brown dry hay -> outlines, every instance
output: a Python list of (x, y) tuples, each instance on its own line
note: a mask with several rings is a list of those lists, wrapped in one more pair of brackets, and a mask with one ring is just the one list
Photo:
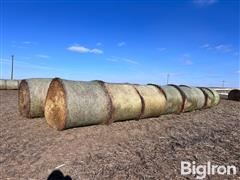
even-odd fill
[(52, 127), (58, 130), (62, 130), (65, 129), (66, 120), (67, 116), (67, 110), (66, 93), (63, 85), (60, 79), (58, 78), (54, 78), (50, 84), (47, 95), (45, 105), (45, 117), (48, 124)]
[(19, 87), (18, 94), (18, 106), (20, 114), (26, 117), (31, 117), (30, 112), (30, 103), (31, 105), (30, 96), (29, 87), (27, 82), (26, 80), (22, 80)]

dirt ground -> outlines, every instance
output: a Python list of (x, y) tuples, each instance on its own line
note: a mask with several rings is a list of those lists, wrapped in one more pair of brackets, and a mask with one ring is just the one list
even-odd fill
[[(59, 169), (64, 175), (68, 175), (73, 179), (194, 179), (194, 176), (180, 176), (180, 161), (194, 161), (198, 164), (205, 164), (210, 160), (212, 164), (225, 165), (234, 165), (240, 167), (240, 102), (222, 100), (218, 106), (212, 108), (179, 115), (165, 115), (158, 118), (153, 118), (136, 121), (128, 121), (115, 123), (109, 126), (103, 125), (90, 126), (71, 129), (59, 132), (49, 127), (46, 123), (44, 118), (28, 119), (19, 116), (17, 105), (17, 91), (13, 90), (6, 91), (1, 89), (0, 94), (0, 143), (0, 179), (46, 179), (53, 170), (60, 165)], [(236, 176), (208, 176), (207, 179), (239, 179), (240, 175), (239, 170)]]

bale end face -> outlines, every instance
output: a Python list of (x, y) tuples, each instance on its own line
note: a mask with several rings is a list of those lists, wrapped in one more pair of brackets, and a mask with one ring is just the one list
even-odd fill
[(45, 105), (45, 117), (48, 124), (52, 127), (58, 130), (62, 130), (65, 129), (67, 113), (67, 106), (65, 90), (62, 83), (60, 79), (56, 78), (55, 80), (54, 78), (50, 84), (47, 95)]
[(28, 84), (26, 80), (22, 80), (19, 87), (18, 96), (18, 105), (19, 111), (22, 116), (30, 118), (30, 94)]

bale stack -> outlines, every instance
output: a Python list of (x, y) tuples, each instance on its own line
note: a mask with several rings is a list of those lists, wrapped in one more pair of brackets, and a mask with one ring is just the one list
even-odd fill
[(240, 90), (238, 89), (234, 89), (230, 91), (228, 95), (228, 99), (231, 100), (240, 101)]
[(0, 90), (17, 90), (19, 87), (19, 80), (2, 80), (1, 78), (0, 83)]
[(44, 115), (44, 106), (47, 93), (49, 85), (52, 79), (36, 78), (32, 78), (34, 79), (29, 79), (23, 80), (20, 82), (18, 94), (18, 105), (19, 111), (22, 116), (30, 118), (39, 117), (43, 117)]
[(80, 126), (83, 126), (97, 124), (110, 124), (117, 121), (121, 121), (133, 119), (137, 120), (142, 118), (157, 117), (164, 114), (185, 112), (211, 107), (219, 103), (219, 95), (213, 90), (206, 88), (197, 88), (193, 87), (172, 85), (160, 86), (152, 84), (146, 85), (121, 84), (111, 83), (107, 83), (100, 81), (91, 81), (87, 82), (79, 81), (72, 81), (56, 78), (51, 81), (47, 94), (45, 105), (45, 117), (48, 124), (52, 127), (59, 130)]

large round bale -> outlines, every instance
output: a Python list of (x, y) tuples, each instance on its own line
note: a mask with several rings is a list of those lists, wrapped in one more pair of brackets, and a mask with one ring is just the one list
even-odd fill
[(205, 103), (205, 97), (203, 93), (199, 88), (191, 87), (183, 85), (180, 85), (179, 88), (184, 92), (186, 99), (184, 105), (183, 112), (187, 112), (192, 111), (198, 109), (202, 109), (204, 107)]
[(18, 103), (19, 111), (22, 116), (30, 118), (39, 117), (43, 117), (44, 115), (44, 106), (47, 93), (49, 85), (51, 81), (51, 79), (43, 78), (33, 78), (31, 79), (27, 79), (20, 82), (18, 94)]
[(240, 90), (238, 89), (234, 89), (230, 91), (228, 95), (228, 99), (231, 100), (240, 101)]
[(139, 93), (142, 98), (143, 106), (142, 113), (140, 118), (155, 117), (157, 117), (164, 113), (167, 101), (166, 102), (166, 97), (162, 89), (158, 86), (153, 84), (148, 84), (150, 85), (135, 85), (135, 87)]
[(6, 80), (0, 79), (0, 90), (6, 90)]
[(9, 90), (17, 90), (19, 87), (19, 81), (17, 80), (6, 80), (6, 89)]
[(105, 86), (111, 98), (113, 109), (112, 116), (108, 123), (111, 123), (116, 121), (120, 121), (134, 119), (136, 120), (140, 118), (142, 114), (144, 107), (143, 99), (138, 91), (134, 86), (135, 85), (127, 84), (109, 83), (105, 83)]
[(214, 96), (214, 100), (213, 105), (214, 106), (218, 105), (220, 101), (220, 97), (219, 93), (215, 90), (214, 89), (210, 89), (212, 92)]
[(89, 82), (77, 81), (63, 80), (58, 78), (54, 78), (50, 84), (47, 94), (45, 106), (45, 117), (48, 124), (52, 127), (56, 129), (61, 130), (74, 127), (105, 123), (112, 118), (113, 106), (109, 95), (107, 91), (103, 82), (99, 81), (93, 81)]
[(161, 87), (164, 92), (166, 96), (167, 101), (165, 110), (163, 114), (177, 113), (178, 114), (182, 112), (184, 107), (185, 97), (184, 93), (181, 90), (178, 86), (174, 85), (167, 85), (165, 86), (161, 86)]
[(213, 91), (210, 89), (205, 87), (201, 87), (198, 89), (201, 89), (205, 96), (206, 101), (205, 104), (204, 108), (209, 108), (213, 106), (214, 106), (215, 101), (215, 97)]

